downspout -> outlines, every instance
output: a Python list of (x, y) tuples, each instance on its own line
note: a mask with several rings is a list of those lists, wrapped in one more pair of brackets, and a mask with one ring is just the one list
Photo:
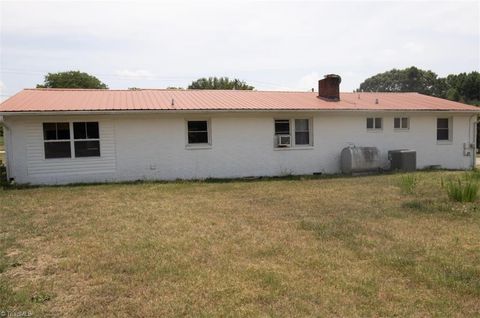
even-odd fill
[(6, 123), (4, 120), (4, 116), (1, 116), (0, 114), (0, 124), (4, 127), (8, 129), (6, 130), (10, 130), (10, 128)]

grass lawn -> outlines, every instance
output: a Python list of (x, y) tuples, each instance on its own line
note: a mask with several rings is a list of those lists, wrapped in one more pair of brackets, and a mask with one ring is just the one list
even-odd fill
[(399, 187), (400, 175), (385, 175), (369, 177), (220, 182), (147, 183), (36, 188), (0, 190), (0, 310), (33, 311), (34, 316), (125, 316), (148, 317), (175, 316), (417, 316), (480, 316), (480, 201), (465, 204), (450, 202), (441, 186), (441, 178), (461, 176), (463, 172), (420, 172), (415, 174), (418, 184), (413, 194), (403, 193)]

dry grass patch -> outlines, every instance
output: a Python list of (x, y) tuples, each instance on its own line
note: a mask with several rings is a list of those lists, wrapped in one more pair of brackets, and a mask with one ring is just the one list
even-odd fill
[(440, 185), (441, 178), (459, 173), (431, 172), (415, 174), (415, 193), (407, 194), (399, 188), (399, 175), (351, 178), (202, 183), (150, 183), (37, 188), (0, 191), (1, 246), (0, 251), (0, 309), (17, 310), (33, 310), (37, 315), (86, 316), (113, 315), (147, 317), (170, 316), (307, 316), (400, 316), (471, 315), (480, 314), (480, 250), (479, 245), (480, 211), (478, 202), (463, 204), (450, 202)]

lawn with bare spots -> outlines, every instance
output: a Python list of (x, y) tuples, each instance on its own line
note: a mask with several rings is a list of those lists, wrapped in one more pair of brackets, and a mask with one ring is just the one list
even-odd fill
[(449, 201), (441, 184), (441, 179), (464, 174), (460, 172), (423, 172), (414, 174), (419, 182), (412, 194), (403, 193), (399, 186), (401, 174), (350, 178), (297, 178), (253, 181), (149, 183), (72, 186), (0, 190), (0, 309), (8, 312), (29, 311), (38, 316), (123, 316), (150, 317), (173, 316), (415, 316), (472, 316), (480, 314), (480, 202), (460, 204)]

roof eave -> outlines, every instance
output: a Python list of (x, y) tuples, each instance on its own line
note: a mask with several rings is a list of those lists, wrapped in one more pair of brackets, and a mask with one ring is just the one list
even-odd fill
[(15, 115), (96, 115), (132, 114), (155, 113), (218, 113), (263, 112), (388, 112), (395, 112), (430, 113), (443, 113), (447, 112), (454, 113), (472, 113), (470, 114), (480, 113), (480, 108), (476, 110), (436, 109), (364, 109), (309, 109), (301, 109), (295, 108), (297, 109), (165, 109), (157, 110), (153, 109), (131, 110), (73, 110), (51, 111), (0, 111), (0, 115), (4, 116)]

